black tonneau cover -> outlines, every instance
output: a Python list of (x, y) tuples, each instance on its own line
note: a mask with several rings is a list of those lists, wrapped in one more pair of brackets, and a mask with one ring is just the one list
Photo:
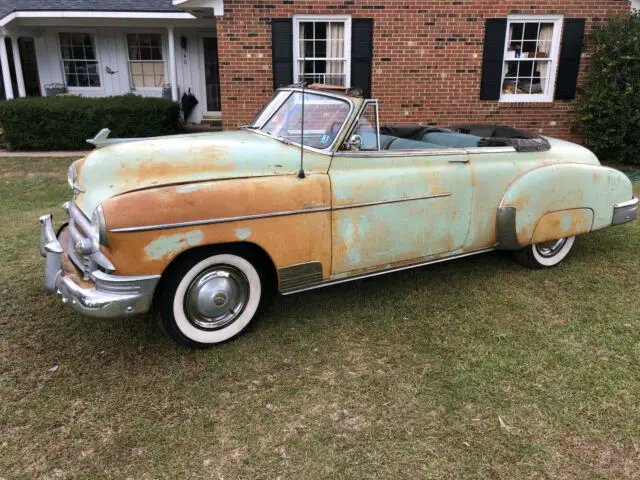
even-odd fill
[(533, 133), (505, 126), (477, 124), (458, 125), (447, 127), (442, 127), (418, 125), (411, 125), (394, 124), (381, 126), (379, 133), (414, 140), (421, 140), (425, 134), (432, 132), (455, 133), (466, 134), (481, 137), (478, 147), (492, 147), (509, 146), (520, 152), (546, 151), (551, 148), (550, 144), (542, 137)]
[(551, 147), (547, 140), (536, 134), (510, 127), (503, 126), (476, 124), (469, 124), (467, 125), (458, 125), (447, 128), (453, 131), (459, 133), (475, 135), (483, 138), (479, 142), (478, 146), (483, 147), (506, 146), (512, 146), (519, 152), (544, 151), (550, 150)]

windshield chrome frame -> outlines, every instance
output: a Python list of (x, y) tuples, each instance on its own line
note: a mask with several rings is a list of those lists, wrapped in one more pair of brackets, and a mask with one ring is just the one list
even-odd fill
[[(287, 91), (291, 93), (274, 113), (274, 116), (279, 109), (289, 98), (294, 92), (306, 93), (338, 99), (347, 102), (349, 106), (349, 111), (340, 129), (337, 133), (332, 143), (325, 148), (321, 149), (301, 144), (298, 142), (273, 135), (261, 130), (262, 127), (254, 128), (243, 127), (249, 131), (257, 133), (262, 135), (282, 142), (288, 145), (299, 147), (319, 153), (332, 154), (337, 141), (341, 138), (343, 132), (351, 123), (354, 110), (354, 103), (352, 99), (345, 95), (336, 94), (329, 92), (308, 88), (282, 88), (275, 91), (272, 100), (279, 91)], [(267, 102), (255, 117), (254, 120), (258, 118), (268, 104)]]

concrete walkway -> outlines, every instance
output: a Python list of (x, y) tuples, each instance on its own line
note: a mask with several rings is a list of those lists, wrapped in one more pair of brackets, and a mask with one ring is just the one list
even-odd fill
[(43, 152), (34, 151), (34, 152), (0, 150), (0, 157), (66, 157), (82, 157), (87, 155), (91, 151), (65, 151)]

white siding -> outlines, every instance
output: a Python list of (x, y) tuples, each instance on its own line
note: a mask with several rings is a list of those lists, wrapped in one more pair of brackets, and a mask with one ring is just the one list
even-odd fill
[[(86, 28), (44, 28), (24, 34), (34, 38), (41, 85), (44, 93), (44, 86), (53, 83), (64, 83), (61, 60), (58, 33), (62, 31), (79, 31), (91, 33), (94, 38), (102, 86), (98, 88), (69, 88), (70, 93), (93, 97), (113, 96), (133, 93), (138, 95), (160, 97), (162, 93), (162, 88), (134, 90), (131, 86), (127, 50), (126, 34), (140, 32), (161, 33), (163, 38), (163, 53), (166, 66), (165, 70), (167, 74), (166, 83), (169, 83), (168, 52), (168, 31), (163, 28)], [(204, 90), (204, 81), (203, 56), (201, 44), (203, 36), (216, 36), (215, 27), (209, 30), (201, 30), (193, 28), (176, 29), (176, 47), (177, 81), (180, 96), (190, 88), (200, 102), (188, 120), (196, 122), (201, 121), (206, 109), (206, 94)], [(187, 39), (187, 49), (183, 49), (180, 42), (183, 36)], [(106, 74), (106, 67), (108, 67), (116, 74)]]

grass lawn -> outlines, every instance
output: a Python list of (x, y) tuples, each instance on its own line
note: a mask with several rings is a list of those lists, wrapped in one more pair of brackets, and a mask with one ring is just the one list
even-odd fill
[(580, 237), (565, 265), (549, 271), (528, 271), (515, 263), (509, 254), (498, 252), (278, 299), (243, 338), (208, 351), (189, 351), (176, 347), (158, 332), (149, 316), (113, 321), (92, 320), (80, 316), (43, 291), (37, 216), (50, 211), (62, 221), (61, 203), (71, 196), (66, 181), (67, 159), (0, 159), (0, 478), (148, 478), (281, 479), (458, 478), (639, 478), (640, 466), (640, 222)]

